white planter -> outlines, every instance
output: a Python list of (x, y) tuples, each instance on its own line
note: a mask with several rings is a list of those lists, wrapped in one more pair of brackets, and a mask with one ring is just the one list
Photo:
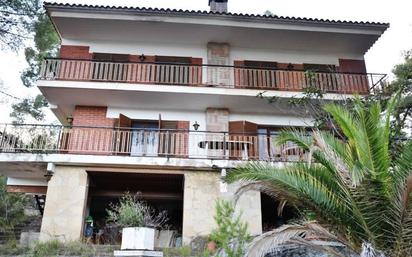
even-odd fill
[(153, 228), (139, 227), (131, 227), (127, 228), (123, 228), (122, 233), (122, 237), (121, 250), (154, 250), (154, 245), (155, 231)]

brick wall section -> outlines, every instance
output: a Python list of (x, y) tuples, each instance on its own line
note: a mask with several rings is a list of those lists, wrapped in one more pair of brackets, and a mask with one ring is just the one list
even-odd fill
[[(110, 118), (106, 118), (107, 107), (80, 106), (76, 106), (73, 115), (73, 128), (67, 130), (62, 137), (62, 141), (63, 149), (73, 154), (109, 154), (113, 152), (114, 143), (114, 139), (116, 136), (116, 132), (110, 127), (114, 127), (117, 119)], [(101, 128), (89, 128), (77, 127), (82, 126), (103, 127)]]
[(93, 55), (89, 51), (89, 46), (82, 46), (66, 45), (62, 45), (60, 48), (60, 58), (75, 59), (84, 59), (91, 60)]
[(73, 115), (73, 126), (86, 126), (109, 127), (113, 127), (115, 124), (117, 119), (109, 118), (106, 117), (107, 111), (107, 107), (89, 106), (76, 106)]

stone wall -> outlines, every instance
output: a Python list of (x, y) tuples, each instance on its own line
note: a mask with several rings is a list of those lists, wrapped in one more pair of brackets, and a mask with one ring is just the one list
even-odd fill
[(40, 241), (47, 241), (51, 239), (57, 239), (64, 242), (65, 241), (81, 240), (88, 190), (88, 176), (84, 168), (78, 167), (74, 167), (56, 166), (54, 174), (48, 184), (46, 200), (40, 235)]
[[(184, 199), (183, 236), (183, 244), (189, 244), (192, 239), (198, 236), (208, 236), (216, 226), (214, 219), (215, 211), (215, 204), (218, 199), (232, 200), (234, 191), (238, 188), (238, 185), (229, 185), (226, 192), (221, 192), (220, 187), (220, 173), (216, 172), (192, 172), (185, 172)], [(236, 207), (238, 212), (242, 212), (242, 219), (248, 223), (249, 228), (249, 232), (253, 235), (261, 234), (262, 230), (261, 219), (260, 193), (256, 192), (250, 192), (241, 197)]]

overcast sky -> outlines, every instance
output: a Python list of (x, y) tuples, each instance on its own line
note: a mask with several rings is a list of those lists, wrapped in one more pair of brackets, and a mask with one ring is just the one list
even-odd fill
[[(291, 16), (334, 19), (339, 20), (366, 21), (389, 22), (391, 26), (365, 56), (368, 72), (385, 73), (389, 74), (395, 64), (402, 62), (402, 53), (407, 50), (412, 49), (412, 0), (347, 0), (343, 1), (323, 0), (289, 0), (285, 1), (275, 0), (229, 0), (229, 12), (263, 14), (267, 9), (279, 16)], [(21, 98), (39, 93), (36, 88), (28, 89), (23, 86), (20, 80), (20, 73), (26, 65), (22, 52), (16, 53), (4, 51), (0, 53), (0, 80), (4, 82), (0, 89)], [(196, 10), (208, 10), (208, 0), (82, 0), (59, 0), (56, 2), (105, 5), (157, 7)], [(0, 94), (0, 123), (9, 122), (10, 105), (14, 102), (13, 98)], [(51, 114), (48, 118), (50, 122), (53, 118)]]

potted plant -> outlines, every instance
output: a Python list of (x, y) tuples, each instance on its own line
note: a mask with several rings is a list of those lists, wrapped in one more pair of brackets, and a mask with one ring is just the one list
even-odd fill
[(122, 228), (122, 233), (121, 250), (154, 250), (155, 230), (164, 226), (168, 220), (166, 211), (158, 212), (141, 200), (138, 194), (133, 196), (127, 193), (119, 199), (119, 203), (115, 204), (110, 204), (109, 209), (106, 210), (108, 215), (108, 221), (113, 223)]

